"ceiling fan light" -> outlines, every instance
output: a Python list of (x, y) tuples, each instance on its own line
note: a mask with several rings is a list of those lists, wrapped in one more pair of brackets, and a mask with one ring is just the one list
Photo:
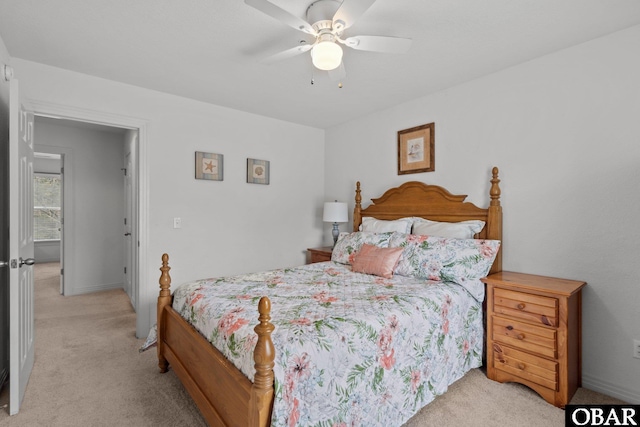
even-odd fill
[(333, 41), (322, 41), (314, 46), (311, 52), (312, 60), (313, 65), (318, 69), (327, 71), (335, 69), (339, 66), (342, 60), (343, 52), (341, 47)]

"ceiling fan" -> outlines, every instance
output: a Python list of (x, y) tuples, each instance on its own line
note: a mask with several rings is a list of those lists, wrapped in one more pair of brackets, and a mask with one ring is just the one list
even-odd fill
[(330, 77), (334, 79), (345, 77), (345, 70), (342, 60), (343, 52), (340, 44), (357, 50), (388, 53), (406, 53), (411, 45), (411, 39), (383, 36), (376, 36), (362, 35), (343, 38), (343, 32), (351, 26), (377, 0), (317, 0), (310, 4), (306, 12), (306, 20), (301, 19), (267, 0), (245, 0), (246, 4), (278, 20), (295, 29), (315, 37), (315, 41), (311, 43), (302, 42), (300, 45), (268, 57), (262, 62), (269, 63), (289, 58), (310, 51), (313, 65), (318, 69), (329, 71)]

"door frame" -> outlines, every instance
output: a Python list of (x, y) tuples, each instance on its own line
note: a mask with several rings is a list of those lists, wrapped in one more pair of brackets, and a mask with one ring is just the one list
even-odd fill
[[(73, 193), (73, 187), (71, 184), (73, 181), (73, 173), (72, 169), (64, 169), (67, 162), (71, 164), (73, 157), (73, 148), (52, 146), (48, 146), (43, 150), (36, 150), (34, 151), (49, 154), (56, 154), (60, 156), (61, 196), (61, 214), (62, 220), (60, 238), (60, 266), (62, 271), (65, 267), (64, 263), (65, 241), (64, 237), (65, 233), (64, 222), (72, 223), (75, 219), (73, 216), (73, 200), (70, 198)], [(60, 275), (60, 294), (64, 296), (64, 287), (65, 275), (61, 270)], [(68, 241), (73, 241), (74, 235), (68, 232), (67, 237), (72, 236)]]
[(136, 181), (137, 185), (134, 189), (137, 194), (134, 202), (137, 209), (137, 223), (135, 228), (137, 235), (132, 237), (138, 239), (137, 254), (133, 254), (134, 261), (137, 265), (136, 272), (138, 277), (134, 277), (136, 294), (136, 337), (142, 338), (147, 336), (149, 322), (151, 318), (151, 306), (148, 302), (148, 289), (144, 284), (148, 283), (147, 251), (149, 235), (148, 231), (149, 199), (148, 167), (147, 156), (147, 121), (141, 119), (88, 109), (74, 107), (32, 99), (28, 99), (30, 107), (35, 115), (97, 124), (134, 130), (138, 130), (138, 135), (136, 147), (137, 151), (136, 162)]

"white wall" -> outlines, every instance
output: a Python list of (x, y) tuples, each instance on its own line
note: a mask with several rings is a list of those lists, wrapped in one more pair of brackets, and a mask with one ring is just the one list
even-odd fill
[[(173, 281), (179, 283), (193, 279), (297, 265), (305, 263), (305, 248), (319, 245), (322, 237), (321, 206), (324, 199), (324, 131), (122, 84), (14, 58), (13, 62), (23, 90), (32, 101), (60, 104), (84, 111), (95, 111), (120, 117), (130, 117), (146, 122), (146, 154), (140, 160), (149, 173), (141, 178), (141, 185), (146, 191), (141, 202), (148, 204), (148, 217), (142, 218), (149, 238), (141, 243), (141, 252), (148, 254), (141, 261), (141, 294), (138, 335), (144, 336), (155, 319), (155, 302), (157, 296), (160, 261), (163, 252), (169, 252)], [(224, 154), (224, 181), (218, 182), (194, 179), (195, 150)], [(246, 184), (246, 161), (248, 157), (271, 161), (271, 185)], [(172, 229), (173, 217), (182, 217), (182, 229)]]
[[(640, 233), (637, 223), (640, 216), (640, 134), (637, 127), (640, 114), (640, 25), (467, 83), (327, 130), (325, 183), (327, 196), (351, 200), (354, 181), (362, 180), (363, 202), (402, 182), (416, 180), (442, 185), (455, 193), (469, 194), (468, 201), (487, 207), (491, 166), (500, 167), (504, 223), (504, 269), (588, 281), (583, 296), (583, 385), (616, 396), (630, 402), (640, 403), (640, 359), (632, 359), (632, 338), (640, 339), (640, 312), (638, 308)], [(397, 130), (435, 121), (436, 172), (397, 176)]]
[(60, 240), (48, 240), (46, 241), (40, 241), (34, 242), (34, 258), (37, 263), (41, 263), (60, 262)]
[(71, 151), (72, 155), (65, 156), (65, 192), (69, 192), (70, 203), (64, 205), (65, 259), (64, 263), (65, 275), (65, 296), (123, 287), (123, 274), (124, 262), (123, 253), (124, 227), (123, 223), (124, 209), (123, 146), (123, 134), (74, 127), (67, 124), (57, 124), (50, 121), (42, 121), (36, 116), (34, 130), (35, 149), (39, 152), (54, 152), (58, 149), (63, 148)]
[(62, 165), (60, 158), (51, 158), (39, 157), (36, 153), (34, 160), (34, 173), (60, 174)]

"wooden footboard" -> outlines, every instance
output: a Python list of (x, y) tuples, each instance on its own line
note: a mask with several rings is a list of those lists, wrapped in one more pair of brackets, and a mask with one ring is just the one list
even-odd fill
[(157, 348), (160, 372), (166, 372), (170, 365), (196, 403), (209, 425), (264, 427), (270, 425), (274, 393), (274, 369), (275, 351), (271, 337), (274, 327), (270, 320), (271, 301), (266, 297), (262, 297), (258, 304), (259, 322), (254, 329), (259, 337), (254, 352), (255, 374), (253, 383), (233, 365), (208, 341), (173, 309), (170, 288), (171, 280), (169, 275), (168, 254), (163, 254), (162, 259), (160, 286), (157, 309), (158, 344)]

